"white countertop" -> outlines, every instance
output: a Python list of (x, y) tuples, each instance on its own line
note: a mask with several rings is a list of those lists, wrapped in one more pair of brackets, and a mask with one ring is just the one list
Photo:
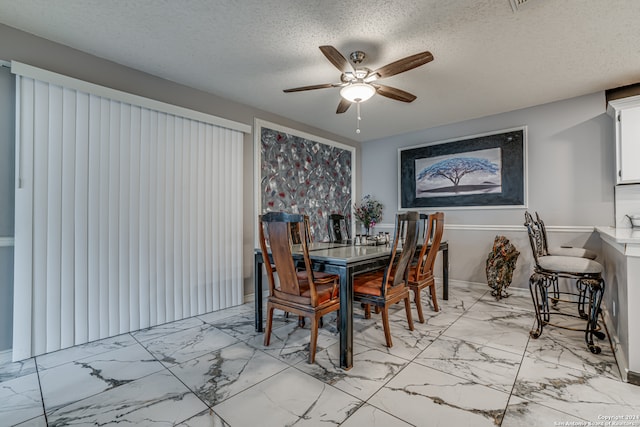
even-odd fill
[(609, 239), (614, 241), (620, 244), (635, 244), (640, 245), (640, 229), (636, 228), (618, 228), (607, 226), (597, 226), (596, 229), (604, 239)]

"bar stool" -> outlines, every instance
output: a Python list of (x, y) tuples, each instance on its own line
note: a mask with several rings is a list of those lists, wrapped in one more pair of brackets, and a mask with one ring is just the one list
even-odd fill
[(545, 325), (567, 328), (550, 322), (549, 287), (553, 287), (554, 297), (557, 289), (558, 278), (567, 278), (576, 281), (578, 293), (569, 293), (577, 297), (578, 314), (554, 312), (555, 314), (585, 319), (587, 322), (584, 330), (587, 347), (592, 353), (597, 354), (601, 353), (601, 348), (593, 342), (593, 335), (600, 339), (605, 339), (605, 334), (598, 329), (598, 317), (600, 313), (600, 307), (605, 287), (605, 283), (602, 277), (603, 266), (597, 262), (587, 258), (570, 256), (550, 255), (545, 250), (543, 233), (539, 224), (535, 222), (530, 214), (526, 211), (524, 220), (535, 262), (534, 271), (529, 280), (529, 286), (536, 314), (536, 323), (530, 332), (530, 336), (535, 339), (541, 335)]
[[(563, 246), (549, 248), (547, 234), (545, 224), (536, 211), (536, 217), (535, 221), (529, 212), (525, 212), (525, 220), (534, 223), (538, 228), (540, 232), (542, 251), (540, 256), (546, 256), (550, 255), (555, 256), (565, 256), (583, 258), (594, 260), (596, 259), (597, 255), (596, 253), (587, 249), (583, 248)], [(560, 292), (557, 277), (553, 282), (553, 295), (551, 299), (552, 304), (556, 307), (558, 302), (567, 301), (562, 299), (561, 295), (566, 294), (572, 295), (572, 293)], [(586, 296), (582, 296), (584, 300)]]

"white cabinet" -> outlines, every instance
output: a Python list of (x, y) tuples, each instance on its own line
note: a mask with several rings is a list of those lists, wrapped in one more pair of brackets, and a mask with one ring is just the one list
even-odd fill
[(616, 171), (617, 175), (616, 180), (616, 184), (640, 183), (640, 96), (635, 96), (609, 101), (608, 112), (615, 120), (616, 154)]
[(609, 336), (613, 345), (617, 363), (624, 380), (640, 386), (640, 311), (638, 307), (640, 298), (640, 233), (629, 228), (624, 229), (608, 227), (595, 227), (603, 241), (601, 261), (604, 267), (604, 277), (606, 285), (605, 296), (603, 303), (603, 316)]

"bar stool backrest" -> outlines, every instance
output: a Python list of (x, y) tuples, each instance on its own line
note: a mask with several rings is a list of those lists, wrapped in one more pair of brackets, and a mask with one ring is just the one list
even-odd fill
[(527, 229), (530, 244), (534, 258), (536, 266), (539, 267), (539, 258), (548, 255), (545, 249), (544, 237), (543, 232), (539, 224), (535, 221), (530, 213), (527, 210), (524, 215), (525, 215), (525, 222), (524, 224)]

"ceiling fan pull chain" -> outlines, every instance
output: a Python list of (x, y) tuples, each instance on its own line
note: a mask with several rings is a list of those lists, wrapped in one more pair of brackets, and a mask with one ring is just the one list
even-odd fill
[(360, 123), (361, 119), (360, 110), (360, 102), (358, 101), (356, 102), (357, 112), (357, 126), (356, 133), (359, 134), (360, 134)]

